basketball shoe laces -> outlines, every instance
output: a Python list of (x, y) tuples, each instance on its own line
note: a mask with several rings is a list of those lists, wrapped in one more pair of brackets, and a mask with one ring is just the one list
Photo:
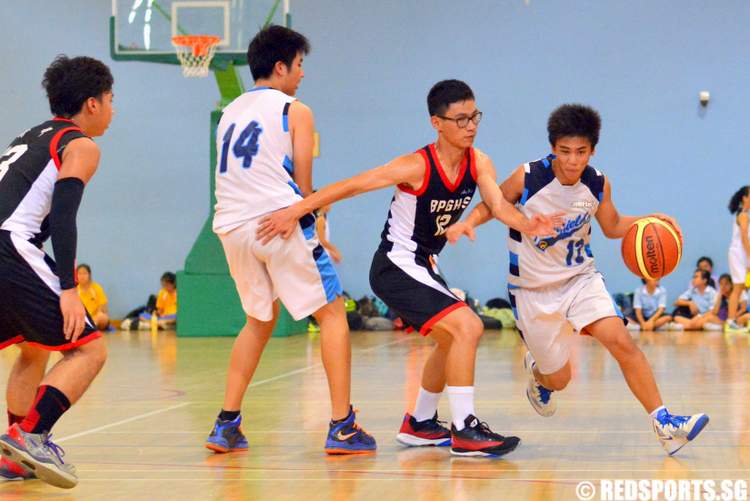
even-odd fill
[(356, 421), (356, 415), (359, 411), (360, 410), (356, 408), (352, 408), (352, 412), (354, 415), (355, 419), (353, 423), (352, 424), (352, 428), (358, 432), (365, 433), (363, 434), (369, 435), (365, 429), (359, 425)]
[(689, 417), (685, 416), (673, 415), (666, 411), (663, 421), (661, 419), (659, 423), (663, 426), (672, 426), (675, 430), (680, 428), (689, 421)]
[(62, 458), (65, 454), (65, 451), (51, 440), (53, 434), (44, 434), (42, 443), (45, 447), (51, 451), (54, 452), (61, 464), (65, 464)]
[(475, 428), (477, 428), (480, 432), (488, 435), (491, 437), (498, 437), (496, 438), (501, 439), (505, 438), (503, 436), (493, 432), (492, 431), (489, 427), (488, 423), (481, 421), (479, 421)]

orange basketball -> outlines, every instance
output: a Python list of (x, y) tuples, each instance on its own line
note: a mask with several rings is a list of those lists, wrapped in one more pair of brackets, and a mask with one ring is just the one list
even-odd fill
[(631, 226), (622, 241), (621, 250), (623, 259), (629, 270), (638, 276), (647, 279), (658, 279), (667, 275), (675, 269), (681, 259), (682, 249), (682, 240), (672, 225), (655, 217), (647, 217), (638, 220)]

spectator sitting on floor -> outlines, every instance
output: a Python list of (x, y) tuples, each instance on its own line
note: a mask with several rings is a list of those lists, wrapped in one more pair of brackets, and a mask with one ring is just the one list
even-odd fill
[(109, 327), (108, 304), (108, 299), (100, 284), (92, 281), (91, 276), (91, 269), (89, 265), (85, 264), (79, 264), (76, 269), (78, 285), (77, 286), (77, 292), (87, 312), (93, 320), (96, 327), (100, 330), (105, 330)]
[(629, 330), (642, 330), (647, 331), (666, 330), (673, 317), (664, 314), (666, 306), (667, 296), (666, 289), (660, 285), (658, 280), (652, 280), (642, 279), (643, 285), (635, 290), (633, 302), (634, 314), (634, 318), (629, 318), (630, 322), (628, 325)]
[[(713, 271), (713, 262), (711, 258), (707, 256), (702, 256), (697, 260), (696, 265), (696, 269), (708, 271), (710, 275), (709, 285), (715, 289), (719, 288), (718, 287), (718, 282), (719, 278)], [(688, 284), (688, 288), (692, 288), (692, 277)]]
[[(711, 278), (710, 272), (706, 270), (695, 269), (691, 283), (691, 287), (682, 294), (675, 303), (677, 307), (673, 314), (675, 322), (681, 325), (687, 330), (700, 330), (706, 327), (714, 331), (716, 324), (711, 323), (711, 309), (716, 302), (717, 291), (708, 284)], [(717, 327), (721, 330), (721, 325)]]
[[(724, 273), (719, 278), (719, 290), (713, 307), (711, 313), (710, 322), (722, 324), (729, 318), (728, 311), (729, 299), (733, 285), (731, 275)], [(738, 311), (736, 317), (741, 317), (747, 310), (747, 294), (743, 290), (739, 299)]]
[[(176, 277), (174, 273), (170, 272), (165, 272), (161, 278), (161, 283), (162, 287), (157, 296), (155, 313), (156, 312), (159, 327), (163, 329), (172, 329), (176, 325), (177, 311), (177, 300)], [(151, 314), (147, 313), (142, 313), (139, 318), (139, 328), (148, 328), (151, 320)]]

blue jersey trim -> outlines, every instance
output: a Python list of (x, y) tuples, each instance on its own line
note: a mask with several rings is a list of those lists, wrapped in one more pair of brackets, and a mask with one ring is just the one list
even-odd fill
[(283, 161), (283, 166), (290, 176), (293, 176), (294, 171), (294, 167), (292, 161), (286, 154)]
[(290, 104), (292, 103), (286, 103), (283, 110), (282, 115), (282, 123), (283, 131), (285, 132), (289, 132), (288, 114), (289, 112)]
[(532, 197), (555, 179), (555, 175), (551, 168), (551, 159), (555, 157), (551, 155), (540, 160), (529, 163), (529, 171), (524, 174), (524, 189), (520, 203), (524, 206), (528, 201)]

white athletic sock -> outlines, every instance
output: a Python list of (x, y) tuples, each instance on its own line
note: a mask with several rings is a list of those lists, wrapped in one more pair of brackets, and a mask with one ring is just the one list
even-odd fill
[(432, 419), (437, 411), (437, 407), (442, 394), (442, 392), (438, 393), (433, 393), (428, 391), (421, 387), (420, 388), (414, 410), (412, 415), (416, 421), (422, 421)]
[(660, 410), (665, 409), (667, 408), (663, 405), (659, 407), (649, 414), (655, 420)]
[(452, 421), (457, 431), (461, 430), (465, 427), (464, 420), (470, 415), (475, 415), (474, 404), (474, 386), (447, 386), (446, 388), (452, 415)]

